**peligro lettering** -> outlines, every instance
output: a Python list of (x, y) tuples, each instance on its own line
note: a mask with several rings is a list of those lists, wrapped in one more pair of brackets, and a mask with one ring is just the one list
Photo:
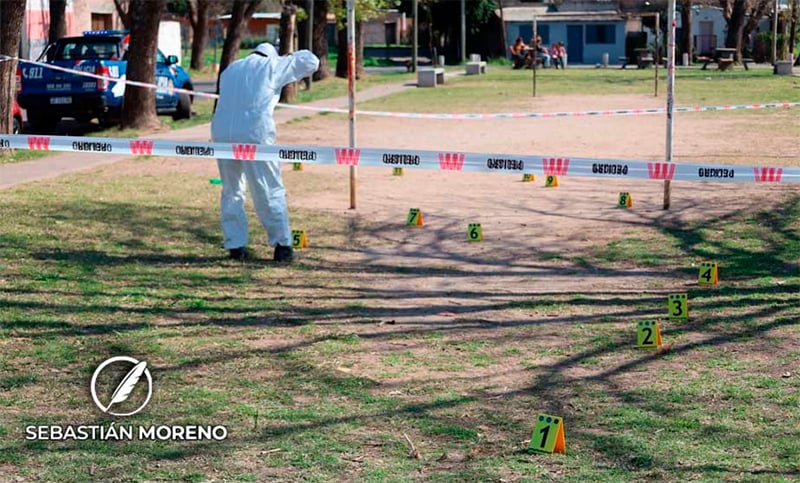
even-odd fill
[(93, 142), (72, 142), (72, 150), (82, 151), (103, 152), (112, 152), (113, 150), (111, 143)]
[(608, 164), (592, 163), (592, 173), (598, 174), (621, 175), (627, 175), (629, 170), (628, 165), (622, 164)]
[(0, 148), (10, 148), (10, 142), (9, 140), (0, 138)]
[(734, 169), (720, 168), (698, 168), (698, 176), (701, 178), (734, 178)]
[(315, 151), (301, 150), (290, 150), (281, 149), (279, 152), (279, 156), (281, 159), (288, 160), (313, 161), (317, 159), (317, 154)]
[(384, 153), (382, 156), (382, 163), (390, 165), (420, 165), (420, 157), (417, 155), (404, 154)]
[(213, 157), (215, 153), (213, 147), (207, 146), (194, 146), (176, 145), (175, 150), (176, 154), (188, 156), (206, 156)]
[(489, 169), (495, 169), (502, 170), (500, 169), (513, 170), (524, 170), (524, 161), (520, 160), (512, 159), (506, 159), (488, 158), (486, 164)]

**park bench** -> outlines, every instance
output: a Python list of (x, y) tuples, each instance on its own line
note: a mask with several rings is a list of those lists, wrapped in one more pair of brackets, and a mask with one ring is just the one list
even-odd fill
[(436, 67), (438, 68), (422, 68), (418, 69), (418, 80), (417, 87), (435, 87), (439, 84), (444, 84), (444, 68)]

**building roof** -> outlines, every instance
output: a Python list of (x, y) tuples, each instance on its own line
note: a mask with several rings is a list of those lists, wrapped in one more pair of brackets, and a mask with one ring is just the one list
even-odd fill
[[(257, 12), (252, 15), (252, 19), (265, 19), (280, 20), (281, 12)], [(223, 15), (216, 17), (219, 20), (230, 20), (231, 16), (230, 14), (226, 14), (228, 15)]]
[[(503, 9), (503, 20), (506, 22), (531, 22), (536, 15), (537, 21), (550, 22), (565, 22), (569, 21), (578, 22), (584, 22), (621, 21), (626, 19), (626, 16), (614, 10), (610, 11), (593, 11), (547, 12), (547, 8), (535, 7), (511, 7)], [(496, 13), (499, 17), (500, 11), (496, 9)]]

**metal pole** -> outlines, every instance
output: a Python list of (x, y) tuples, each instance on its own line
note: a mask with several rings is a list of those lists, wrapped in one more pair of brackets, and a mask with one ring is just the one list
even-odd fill
[(654, 57), (655, 65), (654, 88), (654, 96), (657, 97), (658, 95), (658, 74), (660, 59), (659, 39), (660, 35), (660, 13), (656, 11), (655, 16), (655, 28), (656, 32), (655, 39), (655, 48)]
[[(314, 0), (308, 0), (309, 7), (307, 13), (308, 17), (307, 22), (307, 49), (313, 52), (313, 27), (314, 5)], [(313, 73), (308, 76), (307, 81), (307, 89), (310, 90), (312, 85), (313, 79)]]
[(412, 48), (412, 72), (417, 72), (418, 56), (418, 26), (419, 22), (418, 11), (418, 0), (412, 0), (413, 20)]
[(536, 97), (537, 89), (537, 75), (536, 62), (537, 58), (536, 43), (536, 39), (538, 38), (537, 31), (537, 21), (536, 14), (533, 15), (532, 25), (533, 33), (532, 46), (531, 46), (533, 50), (532, 55), (532, 63), (531, 65), (533, 73), (532, 74), (532, 81), (533, 97)]
[(462, 62), (466, 62), (467, 57), (466, 50), (466, 0), (461, 0), (461, 54)]
[[(348, 75), (349, 120), (349, 147), (354, 148), (356, 143), (355, 134), (355, 76), (356, 72), (355, 53), (355, 15), (354, 0), (347, 0), (347, 35), (348, 45), (347, 49)], [(350, 209), (356, 209), (356, 185), (357, 177), (356, 166), (350, 166)]]
[(772, 54), (773, 66), (777, 61), (777, 36), (778, 24), (779, 4), (779, 0), (775, 0), (774, 14), (773, 21), (772, 44)]
[[(667, 121), (666, 144), (666, 162), (669, 163), (673, 162), (673, 128), (674, 120), (673, 116), (674, 98), (675, 68), (675, 35), (676, 29), (675, 0), (670, 0), (668, 14), (668, 30), (667, 53), (668, 74), (667, 77)], [(664, 189), (664, 200), (663, 209), (669, 209), (671, 201), (670, 197), (671, 191), (670, 180), (666, 178)]]

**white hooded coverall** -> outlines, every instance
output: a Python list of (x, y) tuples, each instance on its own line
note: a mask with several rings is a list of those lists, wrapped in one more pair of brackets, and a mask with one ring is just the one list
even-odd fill
[[(319, 59), (308, 50), (302, 50), (287, 56), (279, 56), (272, 44), (264, 43), (258, 46), (253, 53), (230, 64), (221, 74), (218, 100), (211, 124), (211, 134), (214, 142), (233, 143), (274, 144), (276, 131), (273, 114), (283, 86), (309, 76), (318, 69)], [(285, 190), (282, 180), (280, 162), (219, 159), (218, 165), (222, 183), (221, 204), (221, 223), (224, 236), (224, 248), (229, 250), (246, 246), (248, 239), (248, 224), (244, 206), (246, 195), (246, 179), (251, 191), (256, 212), (268, 235), (270, 246), (280, 245), (291, 247), (291, 240)]]

